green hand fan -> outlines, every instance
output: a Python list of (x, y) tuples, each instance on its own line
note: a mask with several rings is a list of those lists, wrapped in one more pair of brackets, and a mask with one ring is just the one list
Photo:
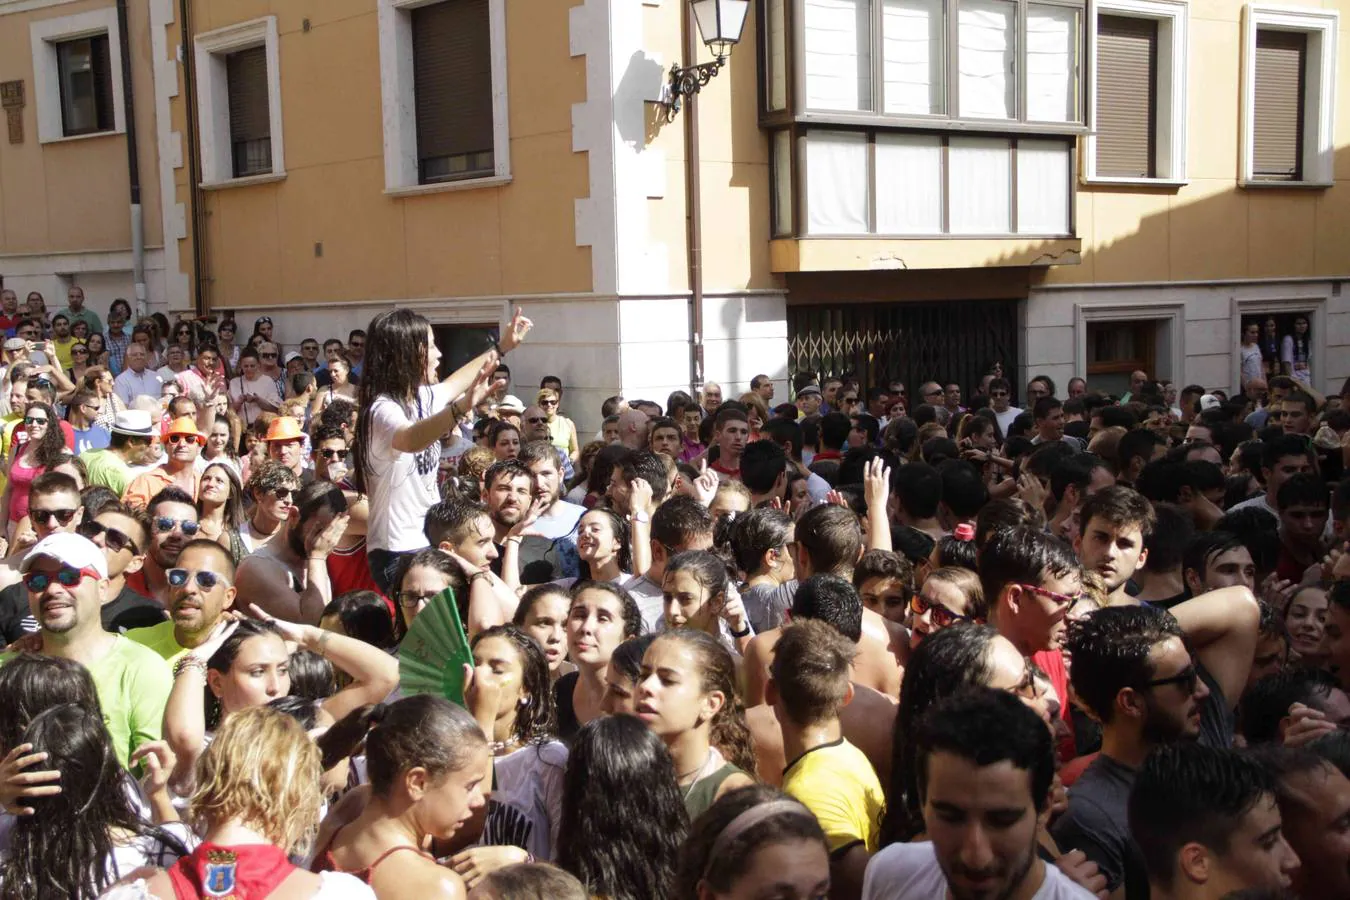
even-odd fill
[(448, 588), (429, 601), (413, 621), (399, 649), (400, 688), (404, 695), (427, 693), (442, 696), (459, 705), (464, 706), (464, 664), (474, 665), (467, 633), (460, 617), (453, 588)]

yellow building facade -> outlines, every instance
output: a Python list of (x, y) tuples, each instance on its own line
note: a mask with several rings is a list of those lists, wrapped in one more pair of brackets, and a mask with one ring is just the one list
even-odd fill
[[(597, 426), (600, 400), (614, 393), (660, 401), (695, 377), (691, 344), (701, 345), (702, 375), (733, 397), (764, 372), (784, 387), (790, 371), (857, 372), (869, 384), (934, 377), (973, 383), (993, 360), (1023, 379), (1034, 373), (1116, 388), (1135, 366), (1177, 383), (1236, 388), (1238, 333), (1249, 319), (1309, 317), (1314, 385), (1338, 389), (1350, 369), (1350, 313), (1341, 292), (1350, 275), (1350, 185), (1341, 3), (1297, 7), (1205, 0), (755, 0), (740, 43), (693, 103), (667, 114), (669, 67), (686, 59), (687, 5), (676, 0), (141, 0), (127, 4), (130, 77), (138, 151), (147, 308), (199, 314), (271, 315), (282, 342), (345, 335), (391, 305), (415, 308), (446, 329), (497, 326), (519, 304), (538, 328), (510, 364), (522, 397), (545, 374), (561, 375), (583, 426)], [(0, 144), (0, 266), (7, 286), (82, 284), (96, 310), (136, 291), (124, 113), (93, 134), (39, 139), (63, 101), (38, 74), (67, 39), (119, 33), (116, 4), (97, 0), (0, 1), (0, 78), (28, 84), (23, 143)], [(688, 125), (697, 116), (699, 325), (691, 311)], [(128, 89), (120, 77), (110, 86), (118, 110)]]

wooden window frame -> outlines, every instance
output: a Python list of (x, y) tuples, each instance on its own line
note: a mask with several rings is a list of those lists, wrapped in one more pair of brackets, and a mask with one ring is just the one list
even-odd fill
[[(125, 133), (126, 129), (120, 29), (115, 8), (111, 6), (103, 9), (36, 20), (28, 25), (33, 67), (31, 103), (35, 106), (38, 142), (42, 144), (96, 139)], [(108, 59), (112, 98), (112, 128), (68, 135), (65, 130), (58, 54), (58, 45), (63, 42), (106, 34), (108, 41)]]
[(492, 83), (494, 168), (491, 174), (454, 180), (421, 183), (417, 149), (411, 11), (416, 8), (454, 0), (378, 0), (377, 12), (384, 148), (385, 195), (400, 196), (501, 186), (511, 182), (507, 89), (507, 57), (505, 0), (489, 0), (489, 30)]
[[(1239, 183), (1246, 188), (1328, 188), (1334, 185), (1334, 142), (1336, 74), (1339, 16), (1336, 10), (1316, 8), (1248, 4), (1243, 11), (1243, 44), (1241, 80), (1241, 145)], [(1301, 178), (1297, 180), (1262, 179), (1254, 175), (1255, 91), (1255, 55), (1257, 32), (1266, 29), (1307, 34), (1304, 81)]]
[(1082, 181), (1086, 184), (1142, 185), (1160, 187), (1178, 187), (1186, 185), (1188, 73), (1189, 5), (1183, 0), (1096, 0), (1089, 35), (1089, 94), (1088, 117), (1089, 128), (1095, 131), (1097, 120), (1098, 15), (1147, 19), (1158, 22), (1157, 68), (1155, 90), (1157, 106), (1154, 124), (1155, 143), (1154, 178), (1130, 178), (1097, 174), (1096, 166), (1097, 144), (1095, 133), (1089, 132), (1082, 141)]
[[(60, 91), (62, 107), (62, 125), (64, 137), (75, 137), (110, 132), (114, 129), (114, 109), (116, 101), (112, 91), (111, 60), (109, 37), (105, 32), (81, 37), (69, 38), (56, 42)], [(68, 76), (64, 57), (68, 49), (79, 43), (87, 43), (92, 80), (94, 88), (93, 105), (94, 125), (88, 128), (78, 129), (72, 127), (68, 117), (70, 99), (67, 94)], [(103, 48), (102, 55), (98, 52), (99, 41)], [(100, 73), (101, 66), (107, 70)]]
[[(262, 102), (266, 104), (266, 85), (267, 79), (265, 46), (256, 46), (236, 50), (224, 54), (227, 74), (227, 89), (230, 121), (231, 173), (234, 178), (253, 177), (272, 174), (272, 163), (270, 155), (270, 116), (261, 117), (269, 120), (267, 127), (268, 133), (251, 138), (241, 137), (237, 132), (237, 118), (243, 118), (248, 114), (238, 108), (240, 89), (244, 86), (238, 83), (234, 70), (242, 54), (254, 54), (261, 56), (262, 70)], [(241, 159), (241, 143), (265, 143), (268, 151), (266, 168), (248, 169), (245, 153)]]
[[(201, 150), (202, 189), (210, 190), (250, 186), (282, 180), (286, 177), (278, 26), (276, 16), (266, 16), (197, 35), (193, 41), (198, 85), (197, 95), (199, 143)], [(230, 53), (260, 46), (265, 47), (271, 150), (271, 172), (241, 177), (234, 176), (234, 156), (231, 136), (227, 60)]]

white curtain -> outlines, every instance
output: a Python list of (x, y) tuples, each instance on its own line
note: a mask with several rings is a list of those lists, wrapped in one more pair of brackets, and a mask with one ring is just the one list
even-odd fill
[(1018, 232), (1025, 234), (1063, 235), (1069, 232), (1070, 210), (1070, 145), (1061, 141), (1040, 141), (1023, 139), (1018, 141), (1017, 158), (1018, 209)]
[(1063, 122), (1077, 120), (1077, 97), (1073, 87), (1076, 81), (1079, 12), (1075, 9), (1031, 4), (1027, 12), (1027, 53), (1026, 65), (1027, 115), (1029, 121)]
[(780, 110), (786, 108), (786, 90), (787, 68), (784, 0), (768, 0), (767, 22), (768, 24), (769, 66), (768, 106), (772, 110)]
[(871, 107), (870, 0), (806, 0), (804, 23), (805, 39), (806, 107), (814, 109), (859, 110)]
[(811, 131), (807, 137), (807, 205), (808, 231), (812, 234), (864, 234), (868, 232), (868, 172), (866, 135), (861, 133)]
[(1010, 140), (997, 138), (952, 137), (949, 142), (950, 233), (990, 235), (1007, 234), (1011, 231), (1010, 199)]
[(960, 116), (967, 117), (1011, 119), (1016, 115), (1015, 89), (1016, 23), (1016, 9), (1013, 4), (999, 0), (960, 0), (958, 12), (958, 83)]
[(773, 141), (773, 172), (775, 184), (774, 236), (790, 234), (792, 229), (792, 202), (791, 135), (787, 130), (774, 132)]
[(884, 0), (882, 29), (883, 35), (884, 111), (891, 114), (937, 114), (943, 112), (943, 59), (944, 29), (943, 0)]
[(875, 145), (877, 228), (879, 234), (937, 235), (942, 233), (942, 197), (943, 183), (941, 138), (937, 136), (904, 134), (878, 134)]

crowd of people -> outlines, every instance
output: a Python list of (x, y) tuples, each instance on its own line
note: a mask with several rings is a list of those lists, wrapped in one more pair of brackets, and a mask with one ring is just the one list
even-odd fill
[[(60, 313), (2, 291), (5, 549), (0, 569), (0, 898), (604, 898), (608, 900), (976, 900), (1350, 898), (1350, 478), (1350, 392), (1328, 399), (1286, 373), (1246, 380), (1242, 394), (1158, 382), (1138, 371), (1122, 396), (1037, 375), (1019, 392), (996, 363), (978, 385), (877, 383), (797, 372), (785, 403), (767, 374), (734, 399), (713, 383), (657, 401), (609, 397), (595, 435), (569, 418), (564, 381), (518, 384), (507, 363), (534, 327), (518, 310), (499, 338), (444, 379), (430, 323), (411, 310), (386, 311), (344, 340), (306, 338), (285, 355), (265, 316), (239, 346), (235, 319), (131, 322), (130, 306), (114, 302), (106, 331), (74, 287)], [(457, 621), (468, 638), (460, 692), (415, 693), (399, 672), (425, 622)]]

